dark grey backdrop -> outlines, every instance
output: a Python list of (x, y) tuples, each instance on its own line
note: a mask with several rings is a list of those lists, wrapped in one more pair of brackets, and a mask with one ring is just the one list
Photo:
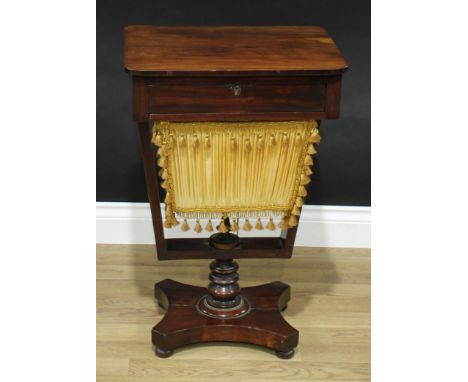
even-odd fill
[(349, 62), (350, 68), (344, 75), (342, 87), (341, 119), (322, 122), (322, 140), (315, 161), (311, 191), (307, 199), (307, 204), (370, 206), (370, 0), (232, 0), (228, 1), (178, 0), (97, 0), (97, 200), (140, 202), (147, 201), (136, 126), (131, 117), (131, 78), (123, 70), (123, 26), (131, 24), (193, 25), (319, 25), (325, 27)]

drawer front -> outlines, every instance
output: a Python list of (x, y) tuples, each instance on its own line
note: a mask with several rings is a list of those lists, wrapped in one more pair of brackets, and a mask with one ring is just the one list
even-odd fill
[(226, 77), (222, 78), (154, 78), (149, 91), (149, 114), (211, 114), (215, 113), (232, 114), (257, 114), (273, 112), (278, 113), (303, 113), (325, 111), (326, 82), (323, 77), (263, 78), (253, 78)]

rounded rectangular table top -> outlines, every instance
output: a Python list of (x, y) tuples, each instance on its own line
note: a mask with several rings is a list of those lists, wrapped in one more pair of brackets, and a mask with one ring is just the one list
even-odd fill
[(268, 26), (264, 27), (228, 26), (212, 26), (194, 27), (139, 25), (132, 25), (125, 28), (125, 68), (134, 75), (156, 75), (160, 76), (183, 75), (257, 75), (288, 74), (293, 75), (334, 74), (342, 72), (349, 66), (333, 41), (323, 28), (315, 26)]

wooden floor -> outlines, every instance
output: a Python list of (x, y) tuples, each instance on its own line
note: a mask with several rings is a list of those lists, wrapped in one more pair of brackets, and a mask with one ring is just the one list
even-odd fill
[(167, 359), (157, 358), (153, 353), (149, 331), (161, 318), (165, 312), (154, 303), (153, 286), (155, 282), (167, 278), (204, 287), (207, 283), (209, 260), (177, 261), (155, 261), (155, 246), (139, 245), (97, 245), (97, 382), (212, 381), (366, 381), (370, 380), (370, 251), (363, 249), (324, 249), (296, 248), (292, 259), (239, 260), (241, 286), (250, 286), (277, 280), (288, 283), (292, 288), (292, 298), (284, 315), (288, 322), (300, 331), (299, 346), (293, 359), (279, 360), (272, 351), (251, 345), (221, 343), (192, 345), (175, 351), (173, 356)]

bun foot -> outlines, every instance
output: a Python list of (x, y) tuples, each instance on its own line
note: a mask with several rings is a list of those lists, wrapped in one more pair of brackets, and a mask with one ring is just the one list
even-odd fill
[(162, 349), (157, 347), (155, 347), (155, 353), (158, 357), (162, 358), (166, 358), (170, 357), (173, 353), (173, 350), (166, 349)]
[(278, 358), (285, 359), (289, 359), (293, 357), (295, 351), (293, 350), (295, 349), (291, 349), (291, 350), (283, 352), (281, 351), (276, 351), (276, 354)]

